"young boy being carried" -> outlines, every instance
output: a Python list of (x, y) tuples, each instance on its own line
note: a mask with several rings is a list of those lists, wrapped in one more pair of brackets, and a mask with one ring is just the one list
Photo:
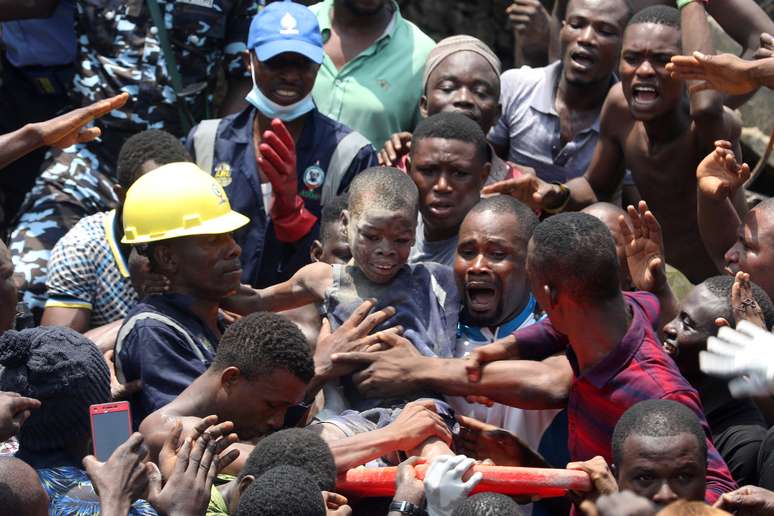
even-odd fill
[[(345, 265), (332, 265), (320, 262), (304, 266), (288, 281), (260, 290), (249, 290), (229, 301), (227, 309), (243, 314), (258, 311), (281, 311), (312, 303), (323, 304), (332, 330), (337, 328), (368, 298), (376, 299), (375, 311), (394, 306), (394, 315), (378, 326), (376, 330), (398, 327), (418, 351), (425, 356), (451, 357), (455, 338), (459, 307), (459, 297), (451, 268), (434, 263), (406, 264), (414, 241), (418, 209), (418, 191), (412, 180), (404, 173), (394, 168), (376, 167), (366, 170), (356, 177), (351, 184), (347, 210), (342, 215), (342, 226), (347, 233), (353, 260)], [(384, 409), (401, 408), (408, 399), (366, 400), (344, 378), (338, 402), (328, 399), (326, 406), (337, 405), (336, 413), (346, 408), (361, 411), (377, 408)], [(386, 419), (382, 411), (377, 416), (379, 426), (391, 419), (392, 413)], [(438, 410), (443, 411), (443, 402), (437, 402)], [(448, 454), (448, 448), (440, 443)]]

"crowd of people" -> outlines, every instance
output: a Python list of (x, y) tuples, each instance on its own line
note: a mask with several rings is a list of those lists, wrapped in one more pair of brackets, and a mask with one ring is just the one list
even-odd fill
[[(763, 167), (750, 168), (741, 155), (739, 108), (760, 88), (774, 88), (774, 21), (752, 0), (529, 0), (437, 3), (401, 0), (324, 0), (319, 3), (257, 0), (0, 0), (0, 36), (3, 42), (0, 105), (0, 321), (0, 515), (411, 515), (774, 515), (774, 199), (753, 203), (747, 192)], [(106, 457), (97, 457), (93, 406), (128, 401), (132, 434)], [(494, 469), (488, 466), (542, 468), (519, 496), (486, 480), (494, 470), (514, 479), (538, 470)], [(347, 479), (390, 467), (390, 486), (357, 491)], [(715, 53), (712, 30), (724, 32), (742, 47), (741, 56)], [(570, 474), (586, 487), (541, 496)], [(466, 34), (507, 24), (509, 34)]]

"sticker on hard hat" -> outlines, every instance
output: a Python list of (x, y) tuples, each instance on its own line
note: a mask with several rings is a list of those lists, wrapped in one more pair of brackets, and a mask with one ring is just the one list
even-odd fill
[(230, 185), (232, 181), (231, 172), (231, 165), (225, 162), (221, 162), (215, 167), (214, 172), (214, 177), (217, 182), (224, 188)]
[(218, 185), (216, 184), (212, 184), (212, 192), (219, 200), (219, 205), (221, 205), (228, 202), (225, 193), (222, 188)]

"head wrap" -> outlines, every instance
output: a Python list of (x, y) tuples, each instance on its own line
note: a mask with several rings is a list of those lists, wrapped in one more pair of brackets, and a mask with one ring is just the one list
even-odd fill
[(40, 327), (21, 331), (8, 330), (0, 336), (0, 390), (16, 392), (24, 396), (35, 398), (41, 401), (41, 406), (31, 412), (29, 419), (24, 423), (18, 436), (22, 450), (43, 451), (63, 449), (67, 444), (78, 443), (90, 434), (89, 405), (110, 402), (110, 378), (107, 364), (98, 349), (89, 339), (69, 328), (57, 327)]
[(432, 72), (444, 59), (457, 52), (468, 51), (476, 53), (485, 59), (499, 77), (501, 70), (501, 63), (499, 59), (489, 47), (482, 41), (474, 37), (466, 35), (456, 35), (441, 40), (428, 55), (423, 78), (423, 92), (426, 90), (428, 78)]

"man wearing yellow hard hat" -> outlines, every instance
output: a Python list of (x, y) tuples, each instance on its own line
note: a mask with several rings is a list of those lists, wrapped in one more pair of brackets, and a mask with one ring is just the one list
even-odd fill
[(223, 329), (218, 309), (221, 300), (238, 289), (241, 275), (240, 248), (232, 237), (232, 232), (248, 223), (248, 218), (232, 210), (223, 188), (209, 175), (194, 164), (181, 162), (164, 165), (138, 179), (128, 191), (123, 212), (124, 232), (123, 243), (132, 245), (149, 258), (152, 271), (166, 276), (170, 282), (169, 292), (145, 297), (128, 314), (119, 332), (116, 344), (116, 373), (121, 382), (141, 380), (144, 388), (131, 400), (135, 427), (147, 415), (172, 400), (210, 365)]

